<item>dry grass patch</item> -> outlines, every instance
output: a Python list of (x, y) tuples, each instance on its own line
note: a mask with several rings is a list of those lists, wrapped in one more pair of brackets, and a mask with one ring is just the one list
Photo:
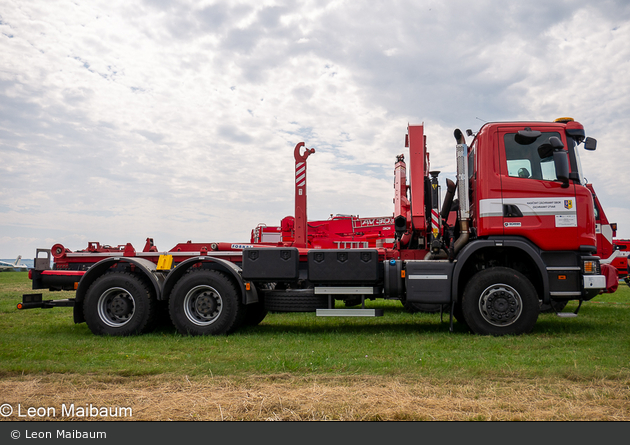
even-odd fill
[[(630, 394), (628, 381), (593, 381), (585, 382), (506, 379), (490, 381), (478, 379), (459, 382), (372, 376), (297, 376), (288, 374), (241, 377), (193, 378), (162, 375), (147, 377), (116, 377), (55, 374), (39, 376), (4, 377), (0, 383), (1, 402), (21, 406), (23, 414), (28, 407), (55, 407), (57, 414), (55, 418), (18, 418), (15, 413), (6, 420), (86, 420), (82, 417), (61, 417), (62, 405), (108, 407), (131, 407), (134, 415), (125, 420), (179, 421), (186, 420), (221, 421), (241, 421), (278, 420), (291, 421), (320, 420), (362, 421), (431, 420), (511, 420), (543, 421), (547, 420), (630, 421)], [(100, 417), (91, 420), (104, 420)]]

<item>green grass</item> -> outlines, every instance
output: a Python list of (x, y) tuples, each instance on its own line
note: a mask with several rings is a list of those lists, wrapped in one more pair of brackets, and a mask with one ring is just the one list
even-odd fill
[[(630, 372), (630, 288), (622, 283), (616, 293), (598, 296), (594, 301), (584, 303), (577, 318), (561, 319), (552, 314), (541, 314), (533, 334), (516, 337), (481, 337), (470, 334), (455, 322), (455, 332), (449, 333), (447, 314), (441, 323), (439, 314), (407, 314), (398, 302), (374, 301), (367, 306), (385, 308), (384, 317), (368, 318), (316, 317), (314, 313), (269, 314), (259, 326), (243, 329), (230, 336), (208, 337), (183, 337), (170, 326), (141, 336), (123, 338), (94, 336), (85, 324), (74, 325), (71, 308), (16, 310), (22, 294), (32, 292), (25, 272), (2, 272), (0, 276), (0, 375), (67, 373), (130, 376), (152, 375), (165, 373), (192, 376), (247, 376), (252, 374), (387, 375), (421, 376), (443, 380), (457, 380), (463, 377), (512, 378), (560, 377), (578, 381), (597, 379), (628, 379)], [(44, 292), (44, 299), (67, 298), (73, 294)], [(578, 303), (571, 302), (566, 310), (574, 310)]]

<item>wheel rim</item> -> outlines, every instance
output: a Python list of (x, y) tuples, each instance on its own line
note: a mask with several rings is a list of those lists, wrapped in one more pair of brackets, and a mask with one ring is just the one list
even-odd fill
[(518, 320), (522, 312), (522, 299), (519, 293), (511, 286), (504, 284), (494, 284), (484, 290), (479, 301), (479, 309), (482, 316), (487, 322), (494, 326), (501, 327), (509, 326)]
[(100, 297), (97, 304), (99, 318), (108, 326), (116, 328), (124, 326), (132, 319), (135, 312), (135, 301), (132, 295), (126, 290), (119, 287), (107, 289)]
[(200, 285), (191, 289), (186, 295), (184, 299), (184, 311), (187, 318), (196, 325), (201, 326), (206, 326), (215, 322), (221, 314), (223, 307), (222, 298), (219, 292), (211, 286), (205, 285)]

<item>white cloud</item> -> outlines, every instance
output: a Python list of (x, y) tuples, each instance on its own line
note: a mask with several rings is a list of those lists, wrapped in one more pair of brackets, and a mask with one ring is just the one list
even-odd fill
[[(0, 20), (0, 257), (31, 256), (37, 247), (50, 247), (49, 239), (62, 240), (72, 250), (84, 248), (89, 240), (115, 245), (131, 241), (140, 250), (150, 235), (164, 251), (180, 241), (244, 241), (257, 223), (275, 224), (293, 212), (293, 146), (301, 140), (318, 151), (309, 160), (309, 216), (323, 218), (335, 212), (377, 216), (391, 214), (394, 156), (404, 152), (403, 141), (407, 123), (425, 123), (433, 168), (453, 178), (454, 165), (453, 128), (480, 128), (482, 120), (549, 119), (569, 114), (585, 124), (588, 134), (599, 139), (598, 152), (583, 154), (584, 169), (606, 208), (629, 209), (630, 201), (618, 191), (630, 189), (623, 167), (630, 160), (617, 135), (628, 127), (630, 8), (623, 2), (545, 2), (505, 4), (501, 2), (297, 2), (221, 2), (113, 1), (82, 4), (61, 0), (44, 2), (6, 2)], [(630, 237), (630, 226), (619, 220), (619, 236)]]

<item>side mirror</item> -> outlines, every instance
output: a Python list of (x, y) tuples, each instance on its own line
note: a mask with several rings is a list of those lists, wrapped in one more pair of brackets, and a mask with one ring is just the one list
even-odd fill
[(567, 153), (563, 150), (558, 150), (553, 152), (553, 159), (555, 167), (556, 174), (556, 178), (562, 183), (562, 188), (569, 188), (569, 166), (568, 162)]
[(554, 151), (561, 150), (564, 148), (564, 145), (561, 140), (557, 137), (550, 137), (549, 142), (551, 145)]
[(552, 156), (554, 152), (559, 151), (563, 151), (564, 145), (560, 139), (556, 137), (551, 137), (547, 143), (541, 144), (538, 148), (538, 153), (540, 158), (544, 159)]
[(584, 142), (584, 147), (586, 150), (593, 151), (596, 149), (597, 143), (596, 139), (589, 137), (587, 137)]

